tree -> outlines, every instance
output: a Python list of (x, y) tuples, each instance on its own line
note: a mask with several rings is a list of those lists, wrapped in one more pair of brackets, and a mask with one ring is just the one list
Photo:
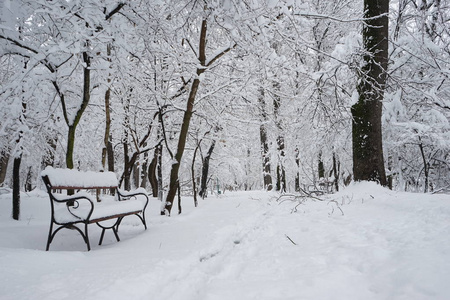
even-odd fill
[(184, 152), (191, 119), (193, 114), (195, 101), (201, 80), (205, 76), (204, 73), (220, 58), (232, 49), (235, 46), (229, 46), (219, 50), (217, 54), (213, 54), (211, 58), (207, 60), (207, 56), (206, 52), (207, 48), (208, 20), (208, 10), (205, 6), (203, 16), (200, 18), (201, 22), (198, 43), (198, 53), (194, 50), (197, 55), (198, 63), (194, 77), (191, 84), (186, 104), (186, 108), (183, 114), (183, 120), (181, 124), (175, 156), (171, 168), (169, 182), (169, 189), (166, 198), (164, 208), (161, 212), (162, 215), (170, 215), (170, 213), (179, 183), (179, 171), (182, 157)]
[(359, 96), (358, 102), (352, 106), (351, 110), (353, 118), (352, 126), (353, 156), (353, 167), (354, 179), (357, 181), (365, 180), (378, 182), (383, 185), (386, 185), (386, 176), (384, 164), (382, 134), (382, 106), (386, 84), (386, 74), (388, 62), (388, 24), (389, 0), (382, 0), (376, 1), (364, 0), (364, 11), (365, 22), (363, 27), (364, 63), (361, 69), (360, 80), (357, 88)]

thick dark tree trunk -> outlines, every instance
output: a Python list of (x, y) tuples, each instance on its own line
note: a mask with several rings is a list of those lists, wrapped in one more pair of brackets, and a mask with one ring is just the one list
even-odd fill
[(20, 214), (20, 166), (22, 158), (22, 153), (14, 158), (13, 165), (13, 182), (12, 203), (12, 218), (16, 220), (19, 220)]
[(364, 0), (364, 6), (366, 22), (363, 28), (363, 41), (366, 54), (364, 57), (365, 64), (362, 68), (360, 82), (357, 88), (359, 95), (358, 102), (352, 106), (351, 111), (353, 117), (352, 126), (353, 158), (353, 167), (354, 179), (357, 181), (365, 180), (378, 182), (383, 185), (386, 185), (386, 175), (384, 165), (382, 142), (382, 129), (381, 125), (382, 109), (386, 79), (386, 73), (388, 58), (388, 22), (389, 0)]
[(209, 174), (209, 165), (210, 159), (214, 150), (216, 141), (214, 140), (213, 140), (207, 153), (203, 160), (202, 165), (201, 187), (199, 193), (200, 197), (205, 198), (207, 194), (207, 183)]

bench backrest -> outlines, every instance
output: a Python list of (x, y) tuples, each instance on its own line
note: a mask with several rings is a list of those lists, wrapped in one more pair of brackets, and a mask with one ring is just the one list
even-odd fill
[(40, 173), (47, 187), (47, 188), (56, 189), (98, 189), (117, 188), (118, 182), (115, 173), (111, 172), (105, 172), (81, 171), (70, 169), (64, 169), (54, 168), (49, 166)]

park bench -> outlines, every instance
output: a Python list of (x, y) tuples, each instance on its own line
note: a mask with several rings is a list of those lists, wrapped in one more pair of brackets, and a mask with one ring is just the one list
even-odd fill
[[(102, 229), (99, 245), (101, 246), (106, 229), (112, 229), (117, 241), (120, 241), (118, 234), (118, 229), (122, 221), (125, 216), (136, 215), (142, 222), (146, 231), (145, 210), (149, 201), (147, 193), (142, 187), (134, 191), (123, 191), (118, 188), (118, 182), (116, 176), (113, 172), (85, 172), (69, 169), (60, 169), (48, 167), (40, 173), (49, 195), (51, 206), (51, 221), (46, 248), (48, 252), (51, 243), (57, 232), (64, 228), (77, 230), (83, 238), (87, 246), (88, 252), (90, 249), (90, 245), (88, 233), (88, 225), (95, 223)], [(73, 195), (67, 195), (69, 190), (74, 191)], [(91, 192), (95, 190), (95, 194)], [(110, 195), (106, 195), (109, 191)]]

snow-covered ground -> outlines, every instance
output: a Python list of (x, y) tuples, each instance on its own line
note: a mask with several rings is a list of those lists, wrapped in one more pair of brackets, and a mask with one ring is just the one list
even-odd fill
[(40, 191), (22, 195), (21, 221), (11, 220), (11, 194), (0, 195), (0, 300), (52, 299), (177, 299), (182, 300), (279, 299), (344, 300), (397, 299), (414, 300), (423, 299), (450, 300), (450, 196), (402, 193), (390, 191), (368, 182), (354, 185), (339, 193), (330, 196), (324, 201), (307, 200), (302, 203), (287, 197), (277, 200), (277, 194), (261, 192), (227, 192), (219, 197), (211, 196), (199, 202), (199, 207), (194, 209), (192, 198), (183, 198), (183, 214), (170, 217), (159, 216), (159, 202), (153, 198), (147, 212), (148, 230), (144, 231), (139, 219), (132, 217), (125, 219), (119, 231), (121, 241), (116, 243), (112, 233), (107, 233), (102, 247), (97, 245), (101, 230), (94, 225), (90, 225), (92, 251), (88, 252), (79, 234), (72, 230), (64, 230), (58, 233), (48, 252), (44, 251), (48, 232), (50, 208), (46, 194)]

